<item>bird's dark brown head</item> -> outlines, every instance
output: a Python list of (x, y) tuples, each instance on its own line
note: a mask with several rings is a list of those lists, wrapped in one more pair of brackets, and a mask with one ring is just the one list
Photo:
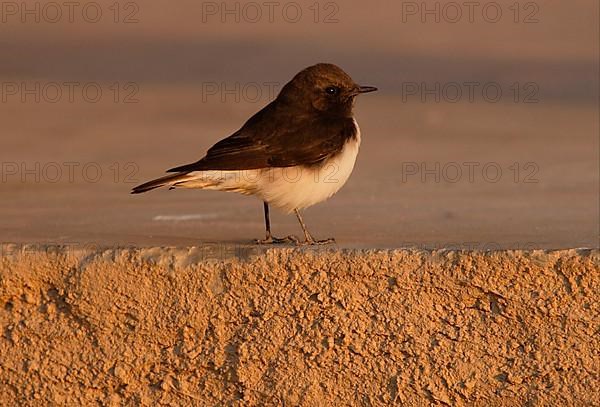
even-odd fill
[(315, 111), (330, 115), (346, 117), (351, 117), (355, 97), (359, 94), (378, 90), (373, 87), (357, 85), (347, 73), (337, 66), (332, 64), (321, 63), (302, 70), (288, 83), (284, 87), (278, 97), (279, 101), (303, 111)]

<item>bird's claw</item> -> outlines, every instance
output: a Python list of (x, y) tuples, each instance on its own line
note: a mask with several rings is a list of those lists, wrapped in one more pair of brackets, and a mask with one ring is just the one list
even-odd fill
[(335, 244), (336, 242), (335, 238), (330, 238), (321, 240), (317, 240), (311, 237), (307, 237), (305, 241), (301, 244), (306, 245), (320, 245)]
[(273, 244), (288, 244), (293, 243), (297, 245), (299, 244), (299, 240), (296, 236), (292, 235), (283, 238), (279, 238), (271, 236), (268, 237), (264, 239), (259, 239), (255, 240), (255, 243), (260, 245)]
[(317, 240), (311, 237), (301, 241), (294, 235), (291, 235), (283, 238), (279, 238), (271, 236), (265, 239), (256, 239), (255, 243), (259, 245), (276, 244), (294, 244), (297, 246), (305, 246), (335, 244), (336, 242), (335, 238), (330, 238), (321, 240)]

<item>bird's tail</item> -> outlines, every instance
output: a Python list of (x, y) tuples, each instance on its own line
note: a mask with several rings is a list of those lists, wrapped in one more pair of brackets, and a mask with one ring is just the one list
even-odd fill
[(168, 175), (145, 183), (140, 185), (133, 188), (131, 192), (133, 194), (137, 194), (146, 192), (163, 186), (167, 186), (174, 187), (179, 183), (184, 182), (188, 180), (193, 177), (187, 173), (183, 172), (185, 173), (180, 173)]
[(156, 179), (133, 188), (132, 194), (136, 194), (146, 192), (164, 186), (169, 186), (169, 189), (182, 188), (203, 189), (236, 192), (244, 194), (251, 194), (256, 193), (261, 174), (255, 170), (246, 171), (232, 170), (210, 170), (208, 171), (202, 171), (182, 172), (175, 174), (169, 175)]

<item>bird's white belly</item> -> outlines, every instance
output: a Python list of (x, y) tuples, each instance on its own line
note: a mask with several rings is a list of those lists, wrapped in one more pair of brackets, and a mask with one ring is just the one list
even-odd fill
[(355, 122), (357, 129), (356, 137), (348, 140), (340, 153), (319, 165), (308, 167), (300, 166), (234, 171), (205, 171), (190, 173), (190, 179), (177, 184), (176, 187), (209, 189), (236, 192), (249, 195), (255, 195), (264, 201), (287, 212), (291, 212), (295, 209), (303, 209), (328, 199), (338, 191), (346, 182), (352, 173), (361, 141), (360, 130)]
[(313, 167), (306, 167), (300, 166), (284, 168), (273, 168), (266, 170), (260, 178), (257, 195), (266, 202), (287, 212), (291, 212), (295, 209), (301, 209), (306, 208), (330, 198), (346, 183), (352, 172), (358, 152), (360, 142), (358, 138), (348, 141), (341, 152), (320, 165)]

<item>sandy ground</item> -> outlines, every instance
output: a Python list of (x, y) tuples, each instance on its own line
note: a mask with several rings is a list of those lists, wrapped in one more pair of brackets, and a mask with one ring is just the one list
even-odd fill
[(207, 248), (173, 249), (163, 248), (95, 251), (75, 249), (4, 246), (0, 279), (0, 398), (5, 405), (357, 405), (369, 406), (398, 405), (514, 406), (597, 405), (598, 378), (600, 254), (596, 251), (469, 252), (272, 250), (258, 254), (255, 249), (224, 256)]

